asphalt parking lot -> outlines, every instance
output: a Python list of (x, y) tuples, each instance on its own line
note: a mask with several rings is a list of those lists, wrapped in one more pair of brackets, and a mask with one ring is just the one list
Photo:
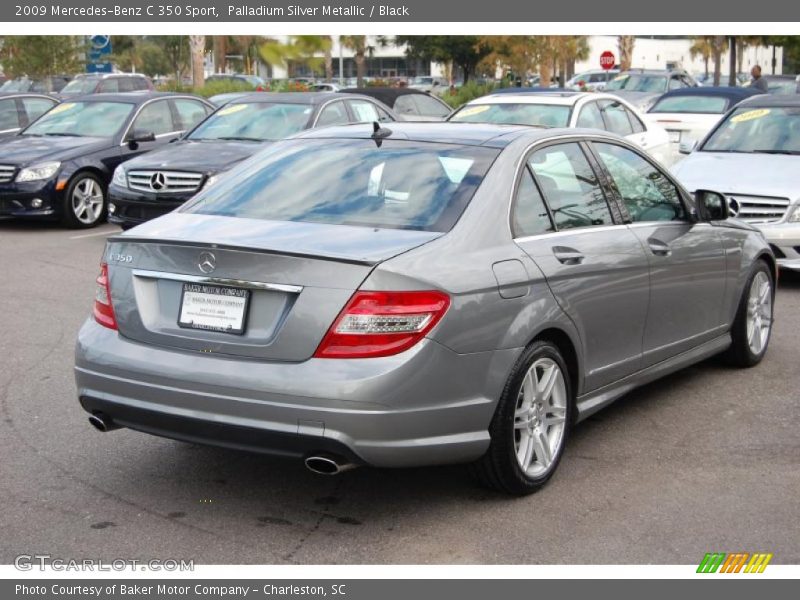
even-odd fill
[(109, 225), (90, 231), (68, 231), (52, 225), (0, 222), (0, 351), (3, 357), (0, 372), (0, 563), (11, 563), (17, 554), (47, 554), (63, 558), (194, 559), (198, 564), (441, 563), (632, 563), (697, 564), (707, 551), (773, 552), (773, 563), (800, 563), (800, 301), (800, 277), (784, 273), (777, 296), (775, 329), (766, 361), (752, 370), (733, 370), (713, 359), (636, 391), (577, 427), (558, 472), (548, 487), (531, 497), (513, 499), (478, 488), (461, 466), (393, 471), (361, 468), (331, 479), (310, 474), (300, 464), (242, 452), (189, 445), (125, 430), (102, 434), (93, 430), (77, 402), (72, 372), (74, 335), (90, 311), (104, 237), (117, 229)]

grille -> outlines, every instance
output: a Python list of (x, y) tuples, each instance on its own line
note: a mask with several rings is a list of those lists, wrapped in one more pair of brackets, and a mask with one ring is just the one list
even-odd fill
[(790, 203), (789, 199), (785, 198), (765, 197), (751, 196), (736, 194), (729, 194), (728, 200), (732, 215), (739, 219), (749, 222), (768, 222), (780, 220), (784, 215)]
[(16, 166), (12, 165), (0, 165), (0, 183), (6, 183), (12, 181), (14, 177), (16, 170)]
[(177, 171), (135, 170), (127, 173), (129, 188), (136, 190), (154, 193), (191, 193), (197, 191), (200, 187), (204, 176), (199, 173)]

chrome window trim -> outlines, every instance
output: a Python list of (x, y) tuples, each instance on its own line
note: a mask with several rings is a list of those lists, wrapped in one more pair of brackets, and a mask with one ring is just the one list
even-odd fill
[(164, 279), (174, 281), (214, 285), (219, 285), (258, 290), (276, 291), (299, 294), (304, 288), (302, 286), (297, 285), (250, 281), (204, 276), (198, 276), (172, 273), (149, 270), (134, 269), (132, 272), (134, 276), (147, 279)]
[(521, 243), (529, 241), (533, 241), (544, 238), (558, 237), (560, 236), (580, 234), (604, 231), (609, 231), (629, 227), (625, 224), (612, 224), (614, 225), (590, 226), (573, 228), (527, 236), (512, 238), (515, 243)]

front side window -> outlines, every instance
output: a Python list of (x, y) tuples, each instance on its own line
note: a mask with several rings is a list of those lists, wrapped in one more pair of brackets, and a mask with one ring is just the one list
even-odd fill
[(626, 148), (612, 144), (594, 142), (594, 146), (603, 162), (633, 221), (672, 221), (685, 219), (685, 210), (676, 187), (660, 170), (638, 154)]
[(11, 98), (12, 99), (0, 100), (0, 131), (6, 131), (20, 128), (19, 116), (15, 99)]
[(186, 130), (193, 127), (205, 118), (210, 110), (206, 105), (198, 101), (189, 99), (175, 99), (173, 102), (180, 121), (179, 130)]
[(350, 100), (348, 102), (354, 117), (355, 122), (372, 122), (381, 120), (381, 116), (378, 111), (376, 106), (371, 102), (359, 100)]
[(257, 219), (445, 232), (452, 228), (480, 184), (499, 151), (491, 148), (405, 141), (386, 139), (378, 146), (372, 139), (294, 139), (279, 143), (239, 167), (184, 207), (185, 212)]
[(621, 103), (613, 101), (603, 101), (601, 104), (607, 126), (608, 131), (621, 136), (632, 135), (633, 129), (625, 108)]
[(349, 116), (345, 105), (343, 101), (336, 101), (323, 108), (319, 115), (316, 125), (320, 127), (325, 126), (341, 124), (345, 124), (349, 122)]
[(576, 126), (582, 128), (587, 128), (605, 130), (605, 126), (600, 109), (597, 102), (588, 102), (580, 111)]
[(37, 119), (43, 114), (55, 106), (56, 102), (48, 99), (40, 98), (23, 98), (22, 101), (29, 123), (31, 123)]
[(569, 122), (571, 107), (563, 105), (524, 103), (497, 103), (495, 104), (471, 104), (464, 107), (450, 117), (448, 121), (461, 122), (507, 124), (549, 127), (567, 127)]
[(23, 135), (69, 136), (112, 137), (121, 131), (130, 115), (134, 111), (135, 105), (127, 102), (89, 101), (81, 102), (65, 102), (56, 106), (25, 130)]
[(172, 114), (167, 100), (161, 100), (152, 102), (144, 107), (136, 118), (131, 131), (135, 134), (145, 134), (152, 133), (156, 136), (176, 131), (178, 130), (173, 123)]
[(434, 98), (424, 94), (414, 94), (408, 96), (412, 96), (418, 108), (418, 114), (425, 116), (444, 118), (451, 112), (449, 107)]
[(103, 93), (117, 93), (124, 90), (120, 90), (120, 80), (115, 78), (107, 79), (102, 81), (98, 87), (98, 92)]
[(399, 114), (418, 114), (418, 109), (411, 94), (398, 96), (394, 105), (394, 111)]
[(604, 194), (597, 177), (581, 148), (576, 142), (546, 147), (533, 153), (528, 162), (541, 188), (559, 230), (580, 227), (612, 224), (613, 220)]

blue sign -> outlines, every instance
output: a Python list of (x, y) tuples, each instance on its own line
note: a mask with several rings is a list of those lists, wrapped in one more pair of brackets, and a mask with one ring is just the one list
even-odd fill
[(106, 35), (96, 35), (90, 37), (90, 45), (87, 54), (87, 60), (86, 71), (89, 73), (109, 73), (113, 71), (113, 65), (106, 59), (112, 52), (111, 37)]

